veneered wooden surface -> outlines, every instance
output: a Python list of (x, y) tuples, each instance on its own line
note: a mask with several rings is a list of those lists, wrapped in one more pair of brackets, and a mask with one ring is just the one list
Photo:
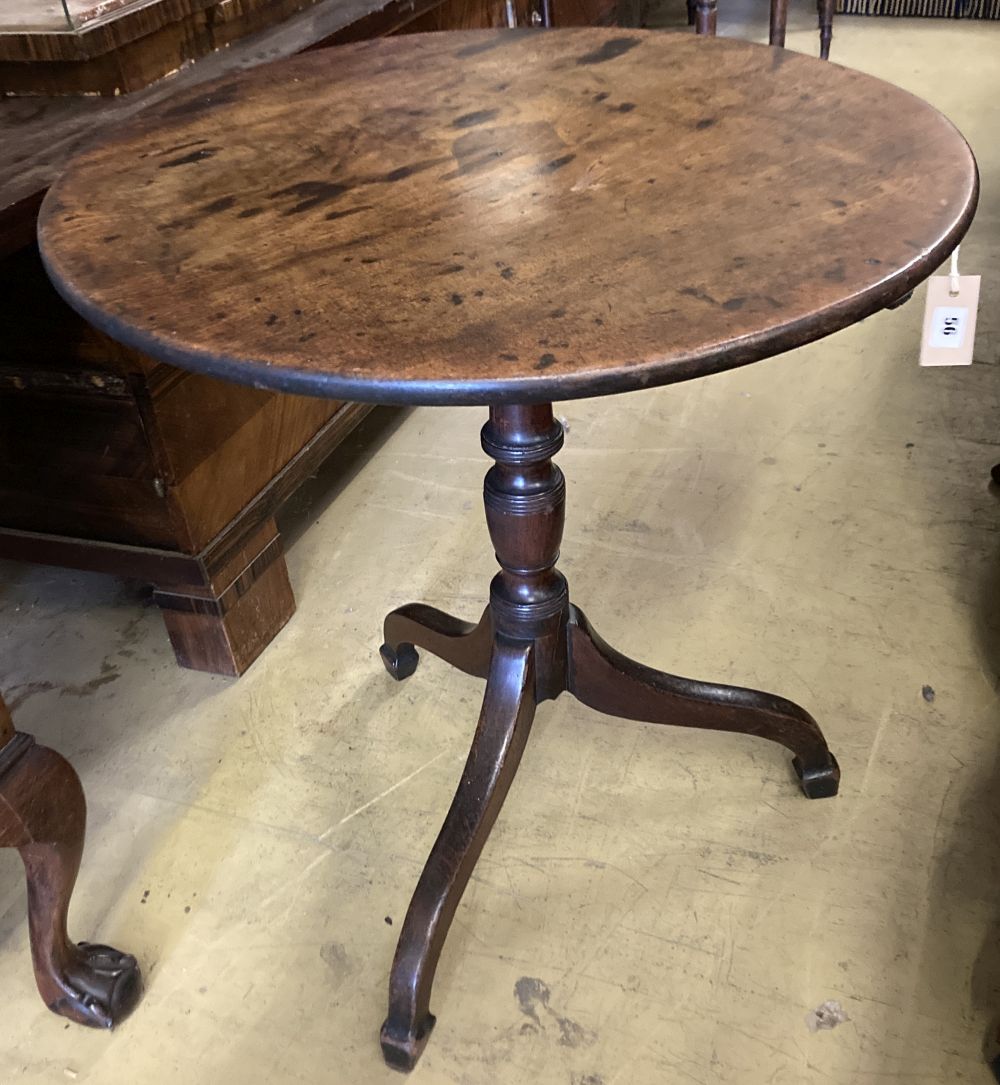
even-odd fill
[(26, 221), (33, 232), (37, 202), (71, 157), (104, 129), (122, 122), (150, 105), (217, 78), (298, 53), (321, 42), (336, 39), (362, 22), (375, 34), (387, 32), (406, 20), (399, 0), (321, 0), (316, 5), (291, 17), (279, 26), (260, 31), (190, 65), (171, 76), (132, 94), (116, 97), (72, 97), (4, 99), (0, 105), (0, 145), (5, 149), (0, 158), (0, 255), (12, 251), (30, 240), (23, 227)]
[(759, 359), (831, 332), (896, 300), (931, 272), (964, 233), (974, 211), (978, 181), (971, 151), (950, 123), (925, 103), (879, 80), (790, 52), (738, 41), (654, 33), (583, 29), (557, 32), (472, 32), (360, 43), (270, 66), (154, 108), (78, 158), (49, 193), (39, 221), (43, 256), (61, 294), (99, 328), (161, 360), (260, 386), (361, 400), (432, 403), (548, 400), (619, 391), (695, 377)]
[[(43, 62), (34, 62), (39, 88), (62, 97), (5, 98), (0, 113), (0, 203), (0, 255), (15, 251), (33, 240), (38, 206), (45, 191), (71, 157), (104, 129), (140, 112), (151, 104), (220, 77), (310, 49), (395, 33), (504, 25), (504, 0), (319, 0), (314, 5), (273, 26), (234, 41), (193, 64), (184, 63), (194, 47), (179, 24), (168, 25), (145, 38), (154, 54), (177, 48), (174, 65), (182, 65), (177, 72), (138, 91), (114, 97), (66, 96), (84, 90), (88, 76), (75, 77), (66, 70), (69, 64), (52, 61), (46, 73)], [(614, 22), (616, 8), (612, 0), (564, 0), (557, 14), (557, 26)], [(144, 67), (146, 46), (137, 42), (135, 58), (121, 54), (121, 65)], [(99, 78), (118, 78), (114, 54), (92, 61), (114, 71), (99, 73)], [(25, 79), (0, 59), (0, 83)], [(521, 19), (527, 16), (527, 0), (515, 0)], [(222, 24), (212, 26), (211, 35), (219, 43)]]

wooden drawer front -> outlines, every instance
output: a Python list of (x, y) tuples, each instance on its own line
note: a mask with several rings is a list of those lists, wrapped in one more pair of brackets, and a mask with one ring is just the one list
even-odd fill
[(156, 474), (137, 405), (133, 397), (105, 397), (96, 390), (93, 395), (39, 395), (15, 390), (0, 392), (0, 458), (7, 480), (37, 469), (76, 477), (93, 475), (129, 479), (154, 479)]
[(158, 370), (152, 382), (151, 397), (142, 405), (169, 493), (184, 521), (191, 552), (201, 549), (287, 464), (341, 406), (338, 402), (307, 397), (280, 395), (171, 369), (166, 380)]
[(135, 545), (176, 549), (176, 532), (171, 519), (169, 502), (159, 495), (149, 481), (89, 476), (71, 476), (43, 470), (20, 474), (11, 487), (5, 468), (0, 476), (0, 526), (84, 539), (120, 542)]
[(0, 526), (143, 545), (174, 546), (176, 534), (165, 488), (158, 476), (135, 400), (94, 395), (38, 395), (14, 390), (0, 393)]

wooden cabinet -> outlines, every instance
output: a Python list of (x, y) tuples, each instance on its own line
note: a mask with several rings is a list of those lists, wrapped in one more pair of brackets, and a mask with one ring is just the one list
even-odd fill
[(0, 555), (114, 572), (151, 583), (181, 664), (225, 674), (241, 674), (295, 610), (273, 514), (281, 502), (367, 412), (366, 406), (282, 395), (229, 384), (153, 362), (94, 331), (54, 295), (33, 245), (13, 254), (0, 264), (0, 316), (9, 333), (0, 339)]
[[(60, 300), (46, 278), (33, 240), (37, 210), (46, 188), (66, 160), (96, 132), (187, 86), (303, 49), (387, 33), (500, 25), (505, 19), (504, 0), (394, 1), (377, 10), (342, 0), (322, 0), (283, 26), (202, 60), (177, 75), (125, 97), (8, 99), (0, 118), (0, 306), (0, 556), (110, 572), (151, 583), (181, 665), (235, 676), (245, 671), (295, 609), (273, 514), (362, 417), (370, 408), (239, 387), (154, 362), (93, 330)], [(604, 0), (555, 0), (556, 21), (610, 21), (614, 11)], [(534, 0), (517, 0), (522, 19)]]

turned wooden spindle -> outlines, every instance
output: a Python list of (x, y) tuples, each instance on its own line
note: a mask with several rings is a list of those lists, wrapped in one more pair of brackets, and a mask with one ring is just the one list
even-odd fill
[(567, 580), (556, 569), (565, 518), (565, 481), (561, 471), (551, 459), (561, 449), (564, 438), (561, 424), (554, 418), (551, 404), (527, 406), (494, 406), (480, 436), (485, 453), (496, 461), (484, 480), (484, 502), (488, 529), (501, 570), (490, 585), (490, 608), (496, 633), (535, 643), (542, 649), (546, 664), (536, 669), (536, 700), (552, 699), (565, 689), (565, 667), (564, 628), (569, 605)]
[(702, 35), (715, 36), (717, 20), (717, 0), (696, 0), (695, 11), (695, 26), (697, 34)]
[(817, 0), (817, 6), (820, 35), (820, 59), (829, 59), (830, 48), (832, 39), (832, 29), (834, 10), (834, 0)]

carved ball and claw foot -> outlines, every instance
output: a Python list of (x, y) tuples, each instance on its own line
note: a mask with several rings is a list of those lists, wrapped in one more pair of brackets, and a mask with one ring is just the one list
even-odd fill
[(54, 977), (60, 991), (47, 1005), (50, 1010), (77, 1023), (95, 1028), (110, 1029), (126, 1017), (138, 1003), (142, 992), (141, 977), (137, 961), (133, 956), (105, 945), (82, 942), (72, 947), (71, 959), (61, 973)]
[(836, 795), (841, 773), (817, 724), (805, 710), (786, 699), (760, 691), (696, 681), (660, 672), (629, 659), (605, 643), (569, 599), (567, 583), (556, 567), (564, 520), (565, 481), (551, 459), (562, 445), (562, 430), (549, 405), (492, 407), (483, 434), (483, 447), (495, 462), (483, 486), (487, 521), (501, 571), (491, 583), (489, 607), (475, 626), (418, 603), (404, 607), (387, 616), (381, 655), (390, 674), (399, 681), (413, 673), (422, 648), (472, 675), (486, 678), (486, 692), (472, 747), (452, 803), (415, 890), (400, 935), (390, 977), (389, 1011), (380, 1036), (386, 1064), (403, 1072), (414, 1068), (436, 1021), (430, 1010), (430, 995), (438, 960), (459, 902), (517, 771), (538, 704), (567, 692), (599, 712), (636, 721), (743, 733), (775, 741), (790, 749), (803, 792), (811, 799)]
[[(46, 1007), (67, 1019), (89, 1027), (109, 1029), (125, 1018), (138, 1003), (142, 991), (140, 971), (135, 957), (108, 946), (68, 940), (67, 913), (83, 850), (86, 810), (82, 786), (72, 766), (55, 751), (36, 744), (31, 736), (11, 731), (11, 739), (0, 751), (0, 847), (17, 847), (26, 872), (30, 942), (36, 985)], [(7, 715), (0, 700), (0, 717)]]

